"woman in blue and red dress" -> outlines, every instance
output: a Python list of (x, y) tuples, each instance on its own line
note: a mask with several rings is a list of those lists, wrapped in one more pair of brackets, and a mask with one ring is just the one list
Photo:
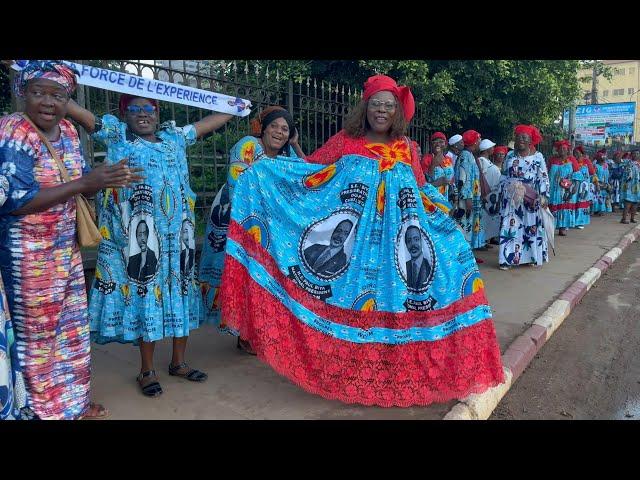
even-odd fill
[(221, 290), (222, 314), (230, 328), (234, 328), (272, 368), (309, 392), (348, 403), (385, 406), (408, 406), (442, 402), (483, 391), (504, 381), (500, 353), (482, 281), (468, 242), (448, 214), (447, 202), (437, 189), (426, 182), (416, 150), (404, 133), (415, 109), (412, 92), (385, 75), (375, 75), (366, 82), (363, 99), (346, 120), (344, 129), (329, 139), (325, 145), (306, 158), (307, 162), (259, 161), (238, 178), (229, 228)]

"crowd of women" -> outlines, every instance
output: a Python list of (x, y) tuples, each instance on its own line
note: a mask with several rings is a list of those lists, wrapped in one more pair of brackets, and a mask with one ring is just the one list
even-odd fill
[[(521, 124), (514, 129), (514, 149), (496, 145), (472, 129), (449, 139), (440, 131), (431, 136), (430, 153), (421, 158), (418, 146), (405, 135), (416, 106), (410, 89), (381, 74), (367, 79), (362, 99), (345, 120), (344, 128), (311, 155), (302, 152), (291, 113), (278, 106), (266, 108), (252, 122), (252, 133), (232, 146), (227, 180), (211, 206), (199, 266), (195, 254), (195, 195), (190, 186), (186, 147), (225, 124), (231, 115), (213, 114), (181, 128), (171, 121), (160, 125), (157, 101), (122, 94), (119, 104), (120, 119), (108, 113), (100, 118), (72, 101), (78, 74), (60, 61), (32, 61), (17, 75), (16, 92), (24, 101), (24, 111), (0, 118), (0, 419), (102, 419), (110, 414), (104, 406), (90, 401), (90, 343), (126, 342), (139, 347), (141, 369), (135, 378), (143, 395), (153, 397), (164, 393), (154, 363), (155, 342), (171, 337), (174, 352), (166, 373), (194, 382), (206, 381), (208, 376), (185, 361), (188, 333), (206, 322), (237, 338), (237, 346), (271, 365), (275, 370), (309, 392), (348, 403), (384, 406), (426, 405), (475, 394), (503, 382), (503, 370), (491, 312), (473, 250), (498, 247), (501, 268), (524, 264), (540, 265), (548, 259), (545, 212), (548, 204), (562, 230), (587, 224), (590, 212), (605, 212), (612, 203), (625, 202), (623, 221), (635, 222), (635, 205), (639, 199), (640, 165), (638, 155), (610, 165), (602, 154), (594, 168), (587, 159), (568, 156), (567, 142), (556, 144), (558, 155), (547, 164), (536, 146), (542, 138), (536, 127)], [(95, 195), (101, 237), (94, 280), (87, 301), (80, 252), (76, 238), (76, 194)], [(108, 149), (105, 164), (91, 170), (84, 160), (77, 132), (67, 116)], [(596, 186), (587, 204), (580, 200), (584, 181)], [(61, 168), (67, 168), (71, 180), (64, 183)]]

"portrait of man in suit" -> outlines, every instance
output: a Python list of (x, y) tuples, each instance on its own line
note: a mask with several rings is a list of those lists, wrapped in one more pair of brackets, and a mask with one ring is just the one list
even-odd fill
[(428, 261), (424, 256), (423, 251), (423, 245), (421, 232), (418, 227), (412, 225), (407, 228), (404, 238), (406, 248), (411, 257), (406, 263), (407, 286), (411, 289), (420, 290), (428, 285), (429, 275), (431, 271), (431, 267)]
[(211, 221), (214, 226), (220, 229), (227, 229), (230, 219), (230, 213), (231, 207), (229, 195), (229, 188), (225, 183), (220, 194), (220, 199), (219, 204), (213, 207), (211, 214)]
[(155, 274), (157, 270), (157, 257), (154, 251), (148, 248), (149, 228), (145, 220), (140, 220), (136, 228), (136, 239), (141, 251), (134, 255), (129, 257), (129, 261), (127, 267), (127, 272), (130, 277), (142, 283), (149, 281)]
[(314, 244), (308, 247), (304, 251), (304, 257), (309, 267), (312, 271), (320, 276), (324, 276), (329, 277), (335, 275), (347, 265), (347, 257), (344, 249), (344, 245), (353, 227), (353, 221), (346, 219), (340, 222), (335, 228), (332, 233), (329, 245), (318, 244)]
[(191, 226), (188, 220), (184, 220), (182, 224), (181, 233), (181, 244), (180, 265), (180, 269), (182, 276), (189, 276), (194, 264), (195, 252), (194, 248), (190, 248), (191, 238)]

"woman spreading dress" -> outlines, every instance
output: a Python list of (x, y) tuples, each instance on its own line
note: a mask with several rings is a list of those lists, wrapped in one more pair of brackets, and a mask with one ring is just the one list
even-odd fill
[[(241, 175), (236, 185), (228, 233), (221, 291), (222, 316), (227, 324), (251, 343), (259, 358), (307, 391), (342, 402), (386, 406), (426, 405), (482, 391), (503, 381), (500, 354), (482, 281), (468, 243), (447, 213), (446, 200), (424, 179), (416, 153), (402, 133), (413, 112), (410, 92), (385, 75), (368, 79), (363, 100), (352, 114), (355, 120), (306, 160), (324, 165), (285, 161), (259, 161)], [(366, 127), (362, 135), (347, 134), (362, 125)]]

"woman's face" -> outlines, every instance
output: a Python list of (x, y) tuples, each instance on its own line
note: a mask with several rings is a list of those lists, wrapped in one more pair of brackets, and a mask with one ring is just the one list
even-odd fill
[(370, 127), (375, 133), (383, 134), (388, 132), (390, 129), (397, 111), (397, 102), (394, 95), (390, 92), (386, 91), (381, 91), (369, 98), (367, 105), (367, 120)]
[(26, 88), (25, 95), (25, 112), (39, 128), (46, 132), (50, 131), (57, 126), (60, 120), (66, 116), (69, 97), (64, 87), (54, 81), (41, 78), (29, 81)]
[(514, 142), (515, 149), (521, 151), (521, 150), (525, 150), (529, 148), (531, 143), (531, 138), (528, 134), (524, 133), (519, 134), (515, 135)]
[(494, 164), (501, 166), (503, 163), (506, 156), (506, 154), (501, 152), (497, 152), (499, 153), (495, 153), (494, 158)]
[(264, 146), (272, 150), (279, 151), (286, 143), (289, 139), (290, 130), (288, 124), (284, 118), (280, 117), (272, 121), (265, 129), (262, 135), (262, 139)]
[(134, 98), (128, 105), (125, 114), (125, 121), (127, 124), (129, 129), (135, 134), (141, 136), (150, 135), (155, 133), (158, 121), (158, 113), (155, 108), (155, 106), (150, 100), (143, 98)]
[(432, 140), (431, 145), (432, 153), (437, 154), (437, 153), (444, 152), (445, 146), (446, 145), (444, 140), (440, 138), (435, 138), (437, 139)]

